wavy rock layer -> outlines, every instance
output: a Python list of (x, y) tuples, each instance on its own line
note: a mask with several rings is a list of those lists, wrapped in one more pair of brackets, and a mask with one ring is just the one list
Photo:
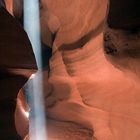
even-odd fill
[[(138, 140), (140, 133), (140, 123), (139, 119), (140, 113), (139, 109), (140, 107), (140, 88), (139, 86), (140, 80), (135, 71), (127, 68), (128, 62), (132, 62), (133, 66), (137, 67), (138, 63), (130, 57), (126, 57), (128, 61), (123, 61), (126, 59), (118, 56), (112, 64), (110, 58), (105, 57), (105, 54), (103, 48), (103, 31), (104, 23), (102, 24), (106, 17), (107, 1), (101, 0), (76, 0), (71, 2), (71, 0), (54, 0), (56, 1), (48, 0), (49, 1), (44, 0), (42, 3), (42, 11), (44, 8), (44, 13), (41, 14), (47, 15), (47, 19), (43, 23), (43, 15), (42, 18), (42, 31), (45, 26), (49, 31), (55, 35), (51, 43), (53, 44), (53, 54), (50, 63), (49, 79), (46, 78), (46, 90), (44, 94), (48, 117), (60, 121), (73, 122), (92, 130), (95, 135), (90, 137), (94, 140), (94, 136), (98, 140)], [(119, 59), (119, 66), (117, 65), (118, 61)], [(111, 59), (114, 59), (113, 55)]]
[[(82, 49), (78, 49), (73, 51), (68, 51), (56, 52), (53, 56), (51, 60), (49, 81), (51, 88), (51, 96), (46, 99), (46, 104), (49, 103), (47, 108), (49, 116), (58, 120), (71, 121), (80, 124), (89, 128), (93, 129), (95, 137), (100, 140), (118, 140), (122, 139), (125, 140), (130, 139), (137, 140), (140, 133), (139, 117), (140, 113), (139, 109), (140, 105), (139, 102), (140, 100), (139, 91), (140, 93), (139, 80), (134, 73), (124, 68), (119, 69), (113, 65), (108, 61), (104, 55), (104, 52), (102, 48), (102, 33), (99, 36), (93, 39), (85, 45)], [(53, 102), (50, 105), (50, 99)]]

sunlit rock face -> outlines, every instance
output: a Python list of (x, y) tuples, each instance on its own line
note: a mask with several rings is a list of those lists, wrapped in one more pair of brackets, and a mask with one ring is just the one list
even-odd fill
[[(54, 0), (41, 0), (41, 19), (42, 39), (47, 45), (47, 43), (52, 46), (53, 52), (52, 57), (50, 60), (50, 69), (48, 77), (45, 80), (45, 90), (44, 95), (48, 117), (55, 120), (75, 123), (82, 127), (90, 129), (95, 133), (90, 135), (91, 139), (104, 140), (138, 140), (140, 135), (140, 123), (139, 119), (140, 113), (140, 88), (139, 69), (138, 65), (139, 59), (131, 57), (130, 52), (126, 56), (126, 51), (121, 51), (121, 48), (117, 49), (117, 53), (113, 55), (107, 56), (104, 51), (103, 35), (104, 29), (103, 29), (106, 16), (107, 6), (107, 0)], [(124, 48), (123, 42), (129, 40), (133, 40), (132, 38), (127, 36), (129, 34), (118, 34), (116, 30), (115, 35), (111, 34), (111, 36), (118, 45), (116, 46)], [(46, 39), (48, 34), (49, 32), (49, 40)], [(130, 43), (130, 48), (135, 43)], [(135, 57), (135, 52), (133, 54)]]
[[(94, 131), (94, 135), (97, 139), (106, 140), (134, 139), (138, 139), (140, 133), (139, 122), (139, 114), (140, 116), (139, 107), (140, 107), (139, 102), (140, 98), (139, 94), (140, 90), (139, 83), (139, 79), (132, 70), (131, 72), (127, 67), (121, 66), (117, 67), (109, 62), (104, 55), (104, 51), (102, 49), (102, 34), (101, 34), (95, 38), (81, 49), (74, 50), (70, 51), (56, 52), (51, 60), (51, 68), (49, 80), (52, 89), (50, 97), (47, 97), (46, 101), (48, 113), (49, 116), (56, 119), (75, 122), (92, 129)], [(96, 48), (92, 47), (96, 44)], [(130, 59), (125, 62), (131, 61)]]
[[(74, 43), (85, 35), (95, 30), (99, 25), (103, 24), (103, 17), (105, 16), (106, 12), (106, 4), (107, 0), (104, 1), (100, 0), (101, 1), (93, 0), (82, 0), (84, 1), (78, 0), (73, 0), (75, 1), (67, 0), (53, 0), (55, 1), (50, 0), (46, 1), (47, 0), (42, 0), (41, 2), (42, 6), (41, 13), (43, 13), (45, 17), (46, 16), (48, 15), (48, 24), (49, 28), (52, 32), (56, 34), (57, 32), (57, 37), (56, 37), (54, 42), (56, 47), (61, 47), (62, 45)], [(86, 19), (84, 18), (85, 16), (86, 18)]]

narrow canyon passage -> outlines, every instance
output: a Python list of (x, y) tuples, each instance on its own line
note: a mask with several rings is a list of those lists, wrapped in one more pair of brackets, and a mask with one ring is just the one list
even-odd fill
[[(128, 30), (129, 26), (124, 30), (125, 23), (122, 27), (121, 21), (114, 24), (115, 19), (112, 19), (113, 23), (109, 26), (113, 26), (117, 29), (111, 29), (114, 27), (109, 27), (106, 25), (107, 15), (108, 0), (40, 0), (40, 15), (41, 39), (44, 49), (48, 47), (52, 48), (52, 55), (43, 72), (44, 96), (46, 113), (48, 140), (55, 140), (53, 139), (63, 140), (138, 140), (140, 136), (140, 123), (139, 119), (140, 115), (140, 94), (139, 51), (139, 47), (140, 43), (139, 38), (139, 30)], [(21, 110), (29, 111), (22, 102), (25, 99), (18, 96), (17, 106), (15, 115), (16, 119), (17, 132), (21, 135), (24, 140), (30, 139), (28, 132), (28, 118), (25, 119), (22, 115)], [(18, 1), (16, 6), (20, 9), (14, 12), (13, 12), (11, 7), (6, 7), (13, 16), (20, 18), (22, 9), (22, 2)], [(117, 17), (115, 21), (119, 21)], [(135, 25), (132, 23), (131, 27)], [(46, 61), (48, 62), (48, 57)]]

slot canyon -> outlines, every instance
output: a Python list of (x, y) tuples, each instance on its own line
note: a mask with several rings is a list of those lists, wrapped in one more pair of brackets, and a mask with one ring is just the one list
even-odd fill
[[(32, 98), (32, 91), (26, 92), (31, 84), (32, 80), (42, 74), (43, 78), (42, 82), (46, 124), (45, 123), (47, 138), (43, 140), (139, 140), (140, 136), (140, 59), (140, 2), (136, 0), (57, 0), (39, 0), (39, 15), (41, 47), (41, 55), (43, 68), (42, 71), (38, 71), (37, 65), (30, 38), (24, 29), (25, 18), (24, 17), (25, 9), (24, 0), (0, 0), (0, 94), (0, 137), (4, 140), (30, 140), (30, 123), (34, 118), (33, 109), (28, 99)], [(34, 74), (34, 78), (30, 77)]]

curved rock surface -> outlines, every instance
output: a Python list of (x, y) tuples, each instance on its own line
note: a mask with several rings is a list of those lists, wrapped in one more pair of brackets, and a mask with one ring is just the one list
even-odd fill
[[(106, 16), (107, 4), (107, 0), (76, 0), (72, 2), (69, 0), (60, 0), (50, 1), (42, 0), (41, 26), (43, 31), (42, 37), (44, 42), (49, 42), (45, 38), (46, 32), (44, 32), (49, 30), (50, 36), (49, 44), (52, 44), (53, 53), (50, 62), (50, 69), (48, 79), (46, 77), (46, 88), (44, 95), (48, 117), (59, 121), (72, 122), (91, 130), (95, 133), (91, 137), (91, 139), (104, 140), (138, 140), (140, 136), (140, 123), (139, 119), (140, 113), (140, 89), (139, 82), (140, 84), (139, 73), (139, 58), (134, 58), (129, 55), (125, 55), (122, 53), (117, 55), (113, 55), (109, 57), (105, 54), (103, 47), (103, 35), (104, 21)], [(116, 42), (120, 43), (120, 38)], [(53, 34), (55, 38), (51, 38)], [(119, 56), (123, 55), (123, 57)]]

